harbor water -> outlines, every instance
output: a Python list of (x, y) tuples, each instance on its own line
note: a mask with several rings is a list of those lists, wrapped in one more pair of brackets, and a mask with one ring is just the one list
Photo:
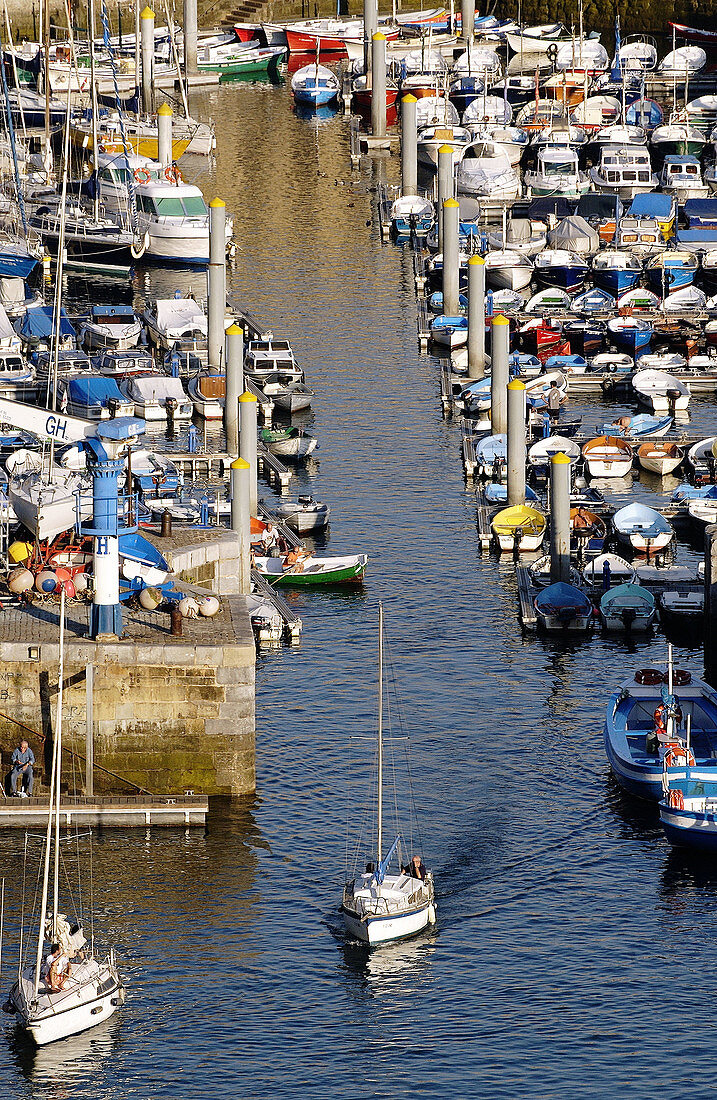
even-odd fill
[[(128, 1005), (106, 1026), (35, 1053), (5, 1016), (0, 1087), (5, 1098), (439, 1097), (554, 1098), (713, 1096), (716, 1032), (711, 1012), (717, 873), (707, 862), (670, 851), (653, 807), (623, 796), (609, 775), (601, 738), (606, 695), (631, 669), (665, 659), (665, 639), (565, 641), (520, 635), (514, 565), (480, 553), (474, 495), (462, 482), (458, 427), (440, 417), (438, 362), (419, 352), (410, 253), (380, 240), (373, 218), (371, 190), (396, 169), (384, 159), (351, 173), (346, 121), (296, 117), (287, 87), (229, 85), (193, 97), (194, 110), (217, 121), (216, 176), (198, 161), (195, 174), (208, 195), (221, 195), (234, 215), (237, 250), (230, 290), (278, 335), (288, 336), (316, 394), (312, 426), (321, 446), (295, 485), (332, 505), (328, 553), (367, 552), (369, 566), (364, 590), (288, 595), (305, 624), (301, 646), (260, 653), (257, 669), (257, 792), (254, 800), (214, 808), (207, 833), (106, 831), (92, 838), (96, 925), (116, 944), (128, 982)], [(344, 877), (347, 826), (363, 816), (375, 725), (377, 616), (379, 599), (411, 743), (414, 792), (422, 828), (421, 854), (436, 876), (438, 925), (432, 934), (370, 952), (345, 940), (338, 909)], [(6, 833), (0, 851), (0, 874), (7, 879), (2, 987), (7, 991), (17, 954), (23, 838)], [(135, 289), (161, 296), (202, 282), (197, 275), (146, 269)], [(678, 663), (700, 673), (701, 652), (681, 649)], [(715, 412), (710, 400), (698, 404), (707, 424)]]

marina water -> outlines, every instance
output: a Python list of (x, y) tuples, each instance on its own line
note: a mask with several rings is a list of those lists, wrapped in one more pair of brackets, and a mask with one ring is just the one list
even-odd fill
[[(230, 278), (232, 292), (278, 335), (288, 336), (316, 394), (313, 429), (321, 440), (317, 456), (295, 484), (332, 505), (329, 553), (366, 551), (371, 559), (364, 591), (290, 595), (306, 626), (300, 647), (264, 652), (257, 661), (257, 798), (213, 809), (207, 833), (108, 831), (93, 837), (97, 923), (116, 944), (128, 981), (128, 1006), (105, 1027), (34, 1053), (5, 1017), (0, 1086), (4, 1097), (436, 1097), (547, 1098), (713, 1096), (716, 1029), (712, 1009), (717, 876), (706, 863), (669, 850), (655, 809), (623, 796), (609, 775), (601, 734), (607, 692), (632, 668), (664, 659), (665, 641), (521, 637), (513, 565), (480, 554), (475, 527), (475, 496), (462, 482), (457, 428), (440, 417), (437, 362), (418, 352), (410, 253), (380, 242), (372, 217), (371, 189), (396, 168), (384, 159), (351, 175), (345, 120), (297, 118), (286, 87), (229, 85), (194, 97), (194, 109), (217, 122), (216, 178), (199, 162), (195, 172), (208, 197), (219, 194), (234, 214), (238, 252)], [(378, 599), (384, 602), (389, 643), (411, 736), (414, 787), (422, 829), (422, 854), (437, 878), (438, 927), (433, 934), (371, 952), (346, 942), (337, 908), (343, 883), (347, 820), (358, 821), (366, 798), (376, 703), (376, 628)], [(23, 838), (7, 831), (0, 854), (7, 899), (3, 989), (9, 986), (17, 949)], [(151, 269), (136, 278), (136, 292), (169, 297), (175, 288), (204, 290), (198, 275)], [(714, 405), (701, 401), (693, 414), (698, 423), (713, 424)], [(700, 673), (700, 650), (679, 652), (679, 663)]]

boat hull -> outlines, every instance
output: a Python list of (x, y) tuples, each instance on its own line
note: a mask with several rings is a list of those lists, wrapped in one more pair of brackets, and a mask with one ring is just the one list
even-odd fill
[(123, 985), (115, 966), (108, 961), (98, 964), (90, 960), (72, 969), (81, 975), (84, 970), (92, 970), (93, 976), (80, 977), (81, 984), (71, 988), (69, 992), (50, 995), (41, 993), (39, 997), (39, 1007), (32, 1008), (27, 1001), (28, 990), (35, 991), (27, 971), (11, 991), (9, 1000), (16, 1010), (20, 1024), (27, 1031), (38, 1046), (44, 1046), (90, 1029), (110, 1018), (124, 1002), (125, 994)]
[(349, 934), (369, 945), (376, 945), (413, 937), (435, 923), (435, 909), (432, 902), (428, 901), (423, 905), (408, 912), (383, 915), (371, 915), (362, 917), (342, 906), (343, 917), (346, 929)]

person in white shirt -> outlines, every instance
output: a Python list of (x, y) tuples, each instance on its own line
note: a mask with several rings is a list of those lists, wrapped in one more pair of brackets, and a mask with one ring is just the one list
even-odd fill
[(58, 943), (52, 943), (51, 952), (46, 959), (45, 980), (51, 992), (58, 992), (62, 990), (70, 976), (70, 961)]

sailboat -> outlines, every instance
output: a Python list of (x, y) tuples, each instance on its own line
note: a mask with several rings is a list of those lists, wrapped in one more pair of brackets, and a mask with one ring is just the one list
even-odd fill
[(379, 604), (378, 683), (378, 734), (376, 863), (368, 862), (365, 873), (360, 873), (345, 883), (341, 908), (346, 928), (351, 935), (372, 946), (414, 936), (436, 921), (433, 878), (429, 870), (423, 878), (415, 877), (418, 872), (401, 868), (399, 859), (399, 873), (391, 874), (388, 869), (392, 859), (399, 849), (400, 835), (396, 838), (386, 854), (382, 858), (383, 846), (383, 609)]
[[(28, 1031), (38, 1046), (69, 1037), (91, 1028), (112, 1016), (125, 1001), (125, 991), (112, 951), (102, 960), (95, 955), (94, 933), (89, 944), (79, 921), (71, 923), (60, 910), (60, 867), (63, 862), (61, 851), (60, 810), (64, 661), (65, 584), (70, 578), (69, 571), (61, 568), (55, 572), (61, 587), (58, 686), (55, 736), (53, 750), (48, 820), (44, 848), (42, 891), (36, 955), (35, 960), (25, 967), (21, 956), (17, 980), (4, 1007), (8, 1011), (16, 1014), (22, 1027)], [(51, 991), (43, 960), (48, 945), (59, 944), (69, 963), (69, 975), (60, 991)], [(53, 877), (51, 911), (49, 905), (51, 872)]]

